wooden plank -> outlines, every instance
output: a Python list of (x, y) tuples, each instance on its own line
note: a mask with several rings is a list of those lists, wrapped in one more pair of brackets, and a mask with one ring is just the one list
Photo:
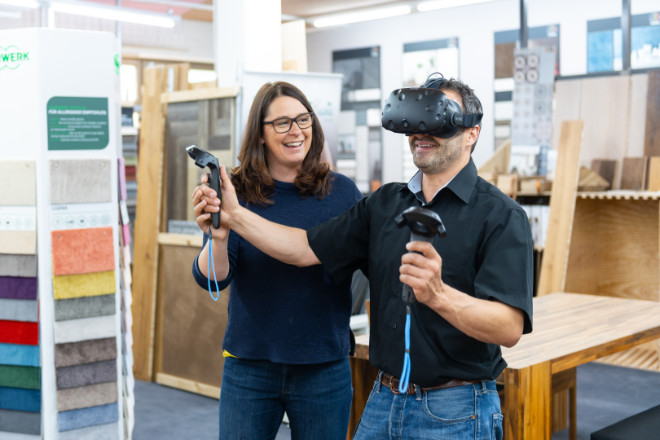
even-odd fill
[(560, 80), (555, 83), (555, 107), (553, 111), (553, 125), (552, 148), (557, 151), (559, 142), (561, 126), (562, 122), (566, 120), (579, 120), (581, 116), (581, 102), (580, 98), (582, 93), (582, 79), (574, 79), (570, 80)]
[(163, 373), (158, 373), (156, 376), (156, 382), (163, 385), (187, 391), (193, 393), (203, 395), (212, 398), (219, 399), (220, 393), (220, 387), (210, 386), (206, 384), (196, 382)]
[(235, 97), (238, 95), (239, 89), (238, 87), (224, 87), (222, 88), (196, 89), (164, 93), (162, 99), (164, 103), (169, 103), (193, 101)]
[(648, 171), (647, 180), (647, 189), (650, 191), (660, 191), (660, 156), (649, 157)]
[(648, 82), (648, 73), (636, 74), (630, 76), (630, 100), (628, 124), (628, 145), (626, 151), (625, 156), (630, 157), (638, 157), (645, 156), (644, 147), (646, 126)]
[(591, 163), (591, 170), (595, 172), (607, 181), (609, 185), (609, 189), (613, 188), (614, 179), (616, 174), (616, 170), (618, 162), (617, 160), (603, 159), (593, 159)]
[(133, 294), (132, 313), (134, 317), (133, 328), (134, 375), (136, 379), (151, 381), (153, 365), (153, 344), (155, 309), (156, 271), (158, 256), (157, 234), (160, 229), (161, 189), (164, 133), (164, 117), (159, 97), (166, 82), (165, 68), (161, 66), (154, 66), (145, 69), (142, 90), (142, 108), (138, 165), (138, 184), (136, 218), (134, 228), (134, 261), (140, 262), (133, 267)]
[(509, 172), (509, 165), (511, 150), (511, 140), (509, 139), (504, 142), (497, 148), (493, 154), (478, 170), (480, 177), (483, 173), (487, 173), (493, 176), (496, 176), (500, 174), (504, 174)]
[[(584, 133), (579, 163), (587, 165), (595, 158), (603, 158), (615, 160), (621, 160), (626, 154), (628, 112), (630, 81), (628, 76), (610, 76), (585, 79), (582, 86), (580, 119), (584, 121)], [(619, 177), (615, 176), (613, 188), (618, 189)]]
[(206, 289), (198, 286), (192, 275), (192, 264), (200, 249), (198, 246), (185, 246), (177, 245), (160, 245), (160, 259), (158, 269), (158, 297), (157, 332), (155, 336), (155, 375), (161, 373), (197, 384), (201, 384), (217, 388), (221, 386), (224, 361), (222, 343), (228, 318), (227, 307), (229, 296), (229, 288), (221, 291), (217, 302), (212, 299)]
[(621, 183), (620, 188), (626, 190), (643, 190), (645, 187), (648, 164), (648, 157), (642, 157), (634, 158), (632, 157), (624, 157), (621, 176)]
[(550, 362), (545, 362), (519, 370), (504, 369), (503, 376), (506, 396), (503, 411), (507, 415), (504, 419), (504, 436), (510, 440), (545, 439), (551, 439), (551, 385)]
[(557, 162), (554, 181), (550, 201), (550, 210), (546, 242), (537, 295), (542, 295), (563, 290), (565, 275), (565, 271), (569, 248), (577, 188), (580, 150), (581, 145), (583, 125), (583, 121), (563, 121), (558, 150)]
[(660, 118), (660, 71), (656, 70), (652, 70), (648, 72), (648, 85), (647, 92), (646, 115), (645, 135), (644, 144), (644, 156), (660, 156), (660, 124), (657, 123)]

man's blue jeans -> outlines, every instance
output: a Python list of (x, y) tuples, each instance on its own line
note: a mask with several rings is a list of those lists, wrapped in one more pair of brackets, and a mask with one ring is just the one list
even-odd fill
[(499, 398), (494, 381), (484, 381), (474, 384), (423, 392), (416, 386), (417, 394), (395, 394), (388, 388), (380, 383), (380, 373), (371, 392), (360, 422), (354, 440), (468, 440), (502, 439), (502, 417)]
[(220, 440), (264, 440), (276, 438), (285, 410), (289, 419), (292, 440), (346, 440), (352, 396), (351, 371), (348, 359), (323, 364), (301, 365), (279, 364), (263, 361), (244, 360), (229, 357), (225, 359), (220, 400)]

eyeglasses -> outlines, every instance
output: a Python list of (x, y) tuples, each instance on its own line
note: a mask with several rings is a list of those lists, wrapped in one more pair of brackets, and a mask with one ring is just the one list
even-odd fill
[(272, 124), (274, 130), (278, 133), (287, 133), (291, 128), (294, 120), (300, 129), (305, 129), (311, 127), (313, 122), (313, 117), (314, 113), (310, 112), (299, 115), (294, 118), (283, 117), (270, 121), (264, 121), (263, 124)]

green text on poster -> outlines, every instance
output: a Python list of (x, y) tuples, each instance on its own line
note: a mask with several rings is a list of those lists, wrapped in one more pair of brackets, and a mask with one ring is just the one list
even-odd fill
[(77, 97), (52, 97), (47, 104), (48, 150), (92, 150), (105, 148), (109, 142), (109, 133), (108, 98)]

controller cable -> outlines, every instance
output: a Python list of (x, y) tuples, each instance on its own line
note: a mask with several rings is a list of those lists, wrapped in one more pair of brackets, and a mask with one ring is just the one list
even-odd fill
[(214, 296), (211, 287), (211, 279), (207, 277), (208, 283), (208, 290), (210, 295), (213, 300), (217, 302), (219, 298), (220, 292), (219, 286), (215, 270), (215, 266), (213, 260), (212, 240), (212, 236), (210, 226), (208, 236), (209, 251), (208, 268), (207, 272), (210, 276), (211, 272), (211, 266), (213, 269), (213, 278), (215, 282), (216, 292), (216, 296)]

